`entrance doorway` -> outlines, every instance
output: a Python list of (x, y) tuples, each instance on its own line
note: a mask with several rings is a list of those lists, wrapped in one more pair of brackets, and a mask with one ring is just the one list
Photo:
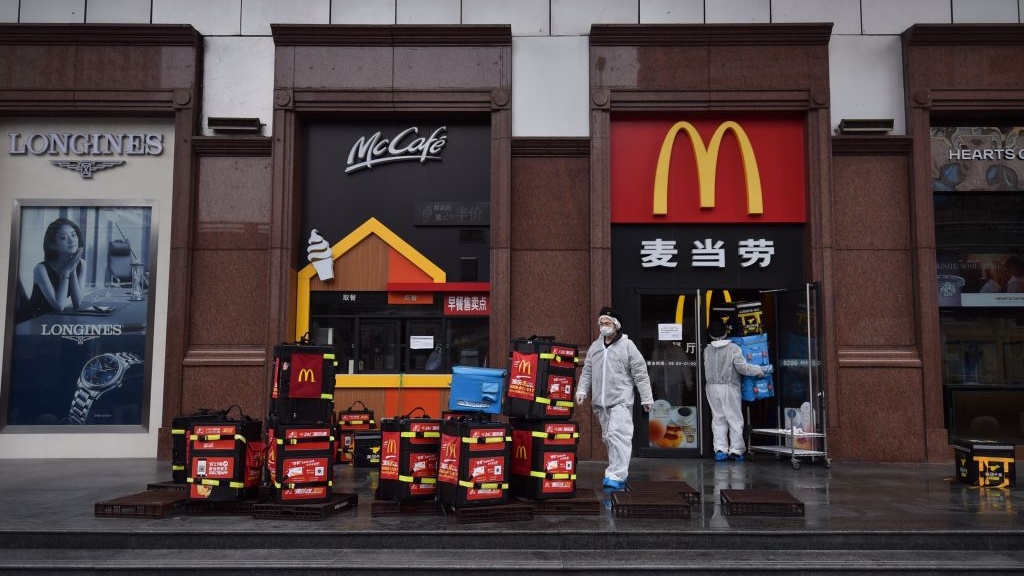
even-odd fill
[(639, 289), (633, 305), (639, 319), (639, 333), (633, 338), (647, 362), (655, 403), (650, 414), (644, 413), (637, 400), (635, 413), (634, 452), (639, 457), (702, 457), (711, 453), (710, 412), (705, 399), (702, 352), (709, 339), (705, 331), (710, 318), (737, 304), (753, 312), (744, 319), (752, 329), (767, 335), (770, 361), (775, 367), (772, 379), (774, 396), (743, 404), (748, 428), (781, 428), (798, 416), (806, 427), (823, 430), (819, 310), (819, 292), (816, 284), (807, 284), (804, 288), (772, 290), (680, 289), (669, 290)]

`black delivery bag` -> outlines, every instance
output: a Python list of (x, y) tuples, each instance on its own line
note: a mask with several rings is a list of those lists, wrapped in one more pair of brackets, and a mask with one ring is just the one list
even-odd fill
[(194, 424), (201, 423), (225, 422), (229, 421), (229, 410), (215, 411), (207, 409), (202, 409), (190, 414), (173, 417), (171, 425), (172, 449), (171, 465), (172, 471), (172, 482), (179, 484), (185, 484), (187, 475), (187, 457), (188, 431)]
[(374, 411), (370, 409), (361, 401), (357, 400), (348, 408), (337, 412), (336, 429), (335, 435), (337, 442), (337, 463), (351, 464), (355, 448), (355, 432), (360, 431), (372, 430), (377, 429)]
[(265, 462), (266, 445), (262, 439), (262, 424), (256, 420), (245, 419), (236, 421), (195, 423), (188, 431), (187, 464), (187, 482), (190, 486), (187, 495), (188, 501), (238, 501), (253, 498), (258, 494)]
[(575, 496), (577, 472), (577, 446), (579, 438), (579, 427), (575, 421), (550, 421), (515, 419), (511, 421), (512, 431), (512, 453), (510, 487), (512, 496), (536, 500), (571, 498)]
[(508, 424), (470, 416), (443, 420), (438, 477), (438, 500), (456, 508), (505, 504), (508, 499), (508, 467), (511, 442), (511, 430)]
[(332, 421), (333, 414), (336, 359), (333, 347), (301, 344), (282, 344), (275, 347), (270, 417), (278, 424), (326, 424)]
[(504, 414), (512, 417), (546, 419), (571, 419), (574, 405), (573, 401), (576, 382), (576, 370), (579, 360), (578, 348), (573, 345), (556, 342), (548, 338), (531, 337), (527, 339), (516, 339), (511, 341), (509, 377), (504, 408)]
[[(401, 502), (432, 499), (436, 496), (441, 420), (431, 418), (420, 408), (415, 408), (408, 415), (381, 420), (381, 448), (380, 469), (377, 498)], [(422, 413), (422, 417), (411, 417), (417, 410)]]
[(333, 489), (334, 438), (332, 425), (279, 425), (268, 430), (268, 445), (267, 468), (275, 501), (283, 503), (322, 503), (331, 501)]

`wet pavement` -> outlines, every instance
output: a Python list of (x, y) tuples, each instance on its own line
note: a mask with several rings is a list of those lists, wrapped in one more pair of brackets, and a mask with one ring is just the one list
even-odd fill
[[(462, 523), (454, 515), (428, 514), (381, 515), (373, 513), (377, 470), (335, 466), (335, 491), (358, 495), (358, 507), (316, 520), (258, 519), (245, 515), (187, 514), (179, 507), (163, 518), (97, 518), (95, 503), (137, 493), (170, 480), (170, 462), (147, 459), (0, 460), (0, 549), (4, 549), (0, 572), (70, 573), (73, 567), (87, 566), (97, 574), (113, 567), (109, 555), (99, 557), (97, 550), (117, 550), (119, 573), (175, 573), (172, 568), (191, 570), (243, 552), (251, 568), (276, 568), (275, 573), (320, 573), (338, 564), (328, 558), (316, 560), (333, 549), (352, 573), (471, 570), (485, 562), (514, 571), (598, 573), (606, 570), (645, 571), (722, 570), (734, 573), (769, 573), (799, 563), (814, 573), (886, 566), (899, 573), (927, 573), (963, 570), (983, 558), (1001, 574), (1024, 570), (1024, 494), (1014, 489), (980, 488), (955, 481), (953, 464), (906, 464), (806, 463), (798, 470), (769, 456), (741, 463), (690, 459), (633, 459), (630, 481), (684, 481), (701, 494), (688, 518), (621, 517), (612, 513), (610, 496), (600, 490), (604, 463), (580, 462), (577, 482), (581, 493), (591, 489), (600, 503), (591, 514), (537, 514), (527, 520)], [(803, 504), (803, 516), (736, 515), (723, 512), (721, 490), (785, 490)], [(715, 550), (744, 550), (726, 559)], [(300, 563), (290, 551), (307, 551)], [(515, 561), (504, 550), (522, 551)], [(685, 563), (676, 551), (688, 551)], [(245, 562), (233, 566), (244, 574)], [(590, 552), (600, 552), (601, 563)]]

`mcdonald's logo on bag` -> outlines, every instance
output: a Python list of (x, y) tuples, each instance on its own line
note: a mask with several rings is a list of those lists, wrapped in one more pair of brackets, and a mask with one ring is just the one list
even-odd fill
[(304, 368), (299, 371), (297, 382), (309, 382), (314, 383), (316, 382), (316, 378), (312, 369), (308, 368)]
[(755, 118), (739, 120), (714, 118), (696, 118), (692, 120), (625, 120), (612, 122), (611, 141), (611, 215), (613, 223), (800, 223), (805, 221), (805, 141), (803, 119), (792, 118)]

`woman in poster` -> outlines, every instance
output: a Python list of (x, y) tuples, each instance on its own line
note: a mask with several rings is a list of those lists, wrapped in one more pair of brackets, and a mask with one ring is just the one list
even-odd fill
[(80, 227), (68, 218), (57, 218), (48, 226), (43, 238), (44, 260), (36, 265), (33, 270), (33, 287), (31, 295), (23, 309), (19, 311), (18, 322), (54, 311), (61, 312), (71, 306), (76, 309), (80, 307), (82, 299), (82, 288), (86, 266), (83, 256), (85, 250)]

